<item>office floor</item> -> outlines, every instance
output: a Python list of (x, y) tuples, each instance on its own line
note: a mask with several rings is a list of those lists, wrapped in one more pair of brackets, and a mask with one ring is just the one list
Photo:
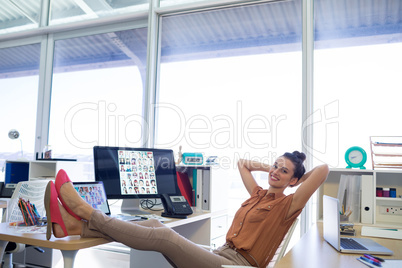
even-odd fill
[[(115, 243), (111, 243), (100, 246), (79, 250), (76, 256), (75, 263), (75, 267), (87, 267), (106, 268), (113, 267), (130, 268), (130, 249), (121, 244)], [(43, 248), (46, 252), (42, 254), (31, 248), (27, 248), (24, 252), (13, 254), (14, 268), (23, 268), (27, 267), (32, 268), (42, 268), (46, 267), (59, 268), (64, 268), (64, 264), (61, 252), (62, 251)], [(22, 265), (23, 264), (25, 260), (26, 264)]]
[[(111, 267), (128, 268), (130, 267), (130, 252), (129, 248), (117, 243), (113, 243), (113, 245), (109, 245), (109, 244), (102, 246), (81, 250), (77, 254), (75, 262), (75, 267), (86, 267), (107, 268)], [(59, 261), (52, 266), (55, 268), (63, 268), (64, 266), (63, 261), (61, 257), (61, 253), (56, 250), (57, 258)]]

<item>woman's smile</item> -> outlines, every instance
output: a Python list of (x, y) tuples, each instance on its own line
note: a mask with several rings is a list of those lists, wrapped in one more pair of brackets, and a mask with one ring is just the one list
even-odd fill
[(275, 181), (279, 181), (280, 179), (274, 175), (272, 173), (271, 176), (271, 180)]

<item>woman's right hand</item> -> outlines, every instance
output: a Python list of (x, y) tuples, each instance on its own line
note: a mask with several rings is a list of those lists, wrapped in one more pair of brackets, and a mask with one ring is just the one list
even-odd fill
[(238, 167), (243, 183), (245, 186), (250, 195), (251, 195), (254, 189), (258, 185), (253, 176), (251, 172), (254, 171), (260, 171), (269, 172), (271, 166), (267, 164), (265, 164), (255, 161), (243, 159), (238, 160)]

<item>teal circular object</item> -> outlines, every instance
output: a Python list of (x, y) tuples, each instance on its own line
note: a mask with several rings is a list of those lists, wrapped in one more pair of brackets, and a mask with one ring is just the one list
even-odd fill
[(355, 168), (366, 169), (364, 166), (367, 160), (367, 155), (364, 149), (360, 147), (356, 146), (353, 146), (348, 149), (345, 154), (345, 160), (348, 165), (346, 168)]

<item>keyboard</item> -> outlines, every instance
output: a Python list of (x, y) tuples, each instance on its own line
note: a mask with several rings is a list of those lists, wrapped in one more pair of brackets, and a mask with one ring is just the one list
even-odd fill
[(364, 250), (368, 250), (368, 249), (359, 243), (354, 240), (350, 238), (341, 238), (341, 247), (344, 249), (351, 249)]
[(138, 216), (134, 215), (111, 215), (111, 217), (116, 218), (120, 220), (127, 221), (138, 221), (142, 219)]
[(156, 219), (163, 223), (164, 222), (172, 220), (170, 219), (152, 214), (131, 215), (116, 214), (118, 215), (110, 215), (110, 217), (116, 218), (125, 221), (141, 221), (149, 219)]
[(170, 219), (160, 216), (153, 214), (144, 214), (140, 215), (135, 215), (144, 219), (156, 219), (162, 222), (170, 221), (172, 219)]

